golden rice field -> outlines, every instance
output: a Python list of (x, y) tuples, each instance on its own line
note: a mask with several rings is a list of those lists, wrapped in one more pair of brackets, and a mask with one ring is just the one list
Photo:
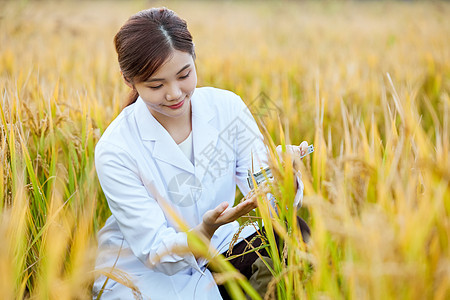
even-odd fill
[[(312, 240), (307, 246), (299, 242), (300, 236), (292, 222), (292, 210), (282, 210), (294, 195), (289, 167), (274, 166), (277, 183), (270, 188), (280, 202), (281, 213), (272, 221), (265, 205), (257, 213), (285, 239), (284, 251), (278, 252), (269, 233), (268, 244), (274, 264), (274, 277), (263, 297), (254, 292), (247, 282), (238, 276), (222, 258), (217, 258), (218, 280), (226, 281), (235, 299), (245, 299), (244, 292), (256, 299), (450, 299), (450, 30), (450, 2), (395, 2), (213, 1), (163, 2), (187, 21), (196, 45), (199, 86), (213, 86), (232, 90), (242, 97), (267, 130), (268, 143), (298, 143), (304, 140), (314, 144), (316, 151), (299, 165), (305, 185), (304, 206), (297, 212), (311, 224)], [(131, 14), (162, 2), (146, 1), (104, 1), (80, 2), (10, 1), (1, 3), (0, 24), (0, 298), (5, 299), (88, 299), (93, 281), (98, 272), (94, 272), (96, 233), (108, 216), (109, 210), (97, 180), (93, 160), (94, 146), (106, 127), (120, 111), (128, 91), (121, 79), (112, 41), (114, 34)], [(103, 270), (115, 279), (127, 284), (126, 274)]]

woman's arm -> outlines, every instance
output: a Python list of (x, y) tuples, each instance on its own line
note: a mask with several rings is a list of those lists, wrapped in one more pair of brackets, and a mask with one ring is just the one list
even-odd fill
[[(289, 155), (291, 157), (290, 160), (295, 165), (296, 160), (300, 159), (301, 156), (305, 155), (308, 147), (308, 143), (304, 140), (299, 146), (291, 145), (286, 145), (286, 155)], [(295, 206), (301, 206), (303, 198), (303, 192), (304, 186), (302, 180), (301, 174), (299, 171), (295, 171), (294, 167), (294, 185), (297, 191), (295, 196), (294, 203)], [(277, 153), (279, 157), (283, 157), (282, 146), (278, 145), (276, 148)]]
[(111, 211), (116, 220), (122, 234), (129, 245), (134, 255), (148, 267), (166, 274), (171, 275), (191, 266), (200, 271), (199, 267), (195, 258), (192, 254), (186, 254), (188, 247), (187, 234), (183, 232), (178, 232), (168, 225), (162, 209), (155, 198), (144, 185), (137, 170), (137, 163), (126, 150), (107, 142), (101, 142), (96, 146), (95, 155), (95, 162), (99, 180), (108, 202)]
[[(240, 104), (239, 119), (241, 119), (248, 136), (247, 138), (250, 139), (252, 135), (257, 137), (252, 144), (252, 147), (238, 147), (237, 150), (236, 169), (237, 183), (244, 196), (250, 191), (247, 182), (248, 171), (253, 167), (255, 172), (260, 170), (261, 167), (265, 169), (268, 165), (268, 151), (263, 141), (263, 137), (252, 115), (241, 99), (239, 97)], [(301, 173), (297, 171), (294, 175), (294, 185), (296, 188), (296, 193), (293, 205), (298, 206), (302, 204), (304, 186), (301, 177)], [(305, 154), (308, 144), (305, 140), (299, 146), (287, 145), (286, 150), (287, 154), (292, 156), (292, 158), (298, 157)], [(278, 145), (276, 149), (279, 156), (282, 157), (281, 153), (282, 147)], [(295, 159), (290, 159), (294, 163)]]

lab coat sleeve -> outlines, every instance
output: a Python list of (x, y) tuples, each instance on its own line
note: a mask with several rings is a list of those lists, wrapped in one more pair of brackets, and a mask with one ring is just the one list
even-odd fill
[(303, 198), (304, 185), (301, 179), (301, 173), (299, 172), (297, 172), (296, 177), (297, 185), (297, 189), (296, 194), (294, 200), (294, 206), (299, 207), (301, 207), (302, 206)]
[(237, 134), (236, 147), (236, 174), (237, 184), (243, 195), (246, 195), (250, 190), (247, 182), (248, 172), (253, 167), (255, 171), (268, 167), (267, 154), (267, 149), (263, 141), (263, 137), (253, 117), (243, 101), (239, 98), (237, 105), (238, 110), (236, 112), (239, 128), (237, 129), (240, 134)]
[[(263, 141), (263, 137), (259, 129), (255, 120), (243, 101), (239, 98), (240, 101), (238, 114), (239, 123), (242, 124), (242, 131), (246, 133), (242, 135), (242, 140), (253, 141), (248, 143), (237, 141), (237, 153), (236, 168), (237, 184), (243, 195), (246, 195), (250, 190), (247, 180), (249, 170), (253, 167), (255, 172), (259, 171), (261, 167), (266, 168), (268, 165), (268, 151)], [(294, 201), (294, 206), (301, 206), (302, 202), (304, 185), (301, 179), (301, 173), (296, 174), (297, 185), (297, 189)], [(268, 198), (274, 198), (271, 194)]]
[(189, 267), (201, 271), (194, 256), (190, 253), (181, 255), (176, 254), (178, 248), (186, 250), (188, 246), (186, 233), (177, 231), (173, 228), (168, 226), (164, 213), (153, 196), (146, 190), (137, 170), (137, 162), (124, 150), (107, 142), (101, 142), (96, 146), (95, 155), (95, 162), (99, 180), (108, 202), (111, 211), (124, 237), (134, 254), (148, 267), (166, 274), (171, 275)]

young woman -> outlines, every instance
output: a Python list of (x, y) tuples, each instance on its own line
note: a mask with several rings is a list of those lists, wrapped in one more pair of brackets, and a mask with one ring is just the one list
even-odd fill
[[(240, 97), (228, 91), (208, 87), (197, 88), (194, 45), (186, 24), (173, 11), (163, 8), (142, 11), (134, 15), (121, 27), (114, 40), (121, 71), (125, 82), (132, 90), (128, 105), (109, 126), (96, 146), (95, 159), (98, 176), (112, 214), (98, 234), (99, 248), (97, 268), (113, 267), (127, 273), (145, 298), (156, 299), (221, 299), (222, 297), (204, 260), (191, 254), (181, 255), (176, 249), (189, 246), (186, 233), (181, 231), (172, 221), (165, 210), (162, 201), (182, 217), (191, 229), (206, 237), (219, 253), (226, 251), (239, 226), (235, 220), (256, 208), (256, 201), (251, 199), (233, 207), (236, 183), (244, 195), (248, 193), (247, 172), (252, 167), (266, 166), (267, 151), (257, 125)], [(102, 276), (94, 283), (94, 296), (103, 288), (102, 299), (134, 299), (132, 290), (110, 279), (105, 283), (106, 278)], [(296, 204), (300, 203), (303, 195), (303, 184), (297, 176)], [(255, 228), (248, 226), (239, 234), (243, 239), (255, 233)], [(300, 153), (306, 150), (307, 142), (301, 146), (292, 146), (293, 151)]]

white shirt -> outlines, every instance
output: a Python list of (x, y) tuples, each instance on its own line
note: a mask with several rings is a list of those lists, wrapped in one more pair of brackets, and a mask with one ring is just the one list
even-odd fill
[[(191, 254), (179, 255), (170, 250), (176, 246), (187, 247), (187, 237), (170, 218), (159, 204), (163, 202), (170, 205), (185, 221), (192, 228), (200, 223), (205, 212), (226, 201), (232, 206), (234, 202), (236, 183), (244, 195), (248, 193), (247, 172), (252, 166), (251, 157), (256, 170), (265, 165), (267, 151), (257, 125), (242, 100), (232, 92), (211, 88), (196, 88), (191, 100), (192, 116), (193, 165), (165, 129), (151, 114), (142, 99), (138, 98), (135, 104), (126, 107), (105, 131), (95, 149), (95, 160), (98, 176), (112, 214), (98, 234), (99, 250), (96, 269), (115, 267), (130, 274), (133, 282), (140, 290), (144, 298), (159, 299), (222, 299), (210, 271)], [(238, 231), (239, 225), (236, 221), (219, 227), (211, 240), (211, 245), (220, 252), (227, 250), (233, 236)], [(109, 279), (101, 299), (134, 299), (131, 290)], [(94, 283), (94, 295), (103, 285), (106, 277), (102, 276)], [(248, 226), (241, 232), (240, 237), (247, 237), (256, 230), (252, 226)], [(297, 204), (303, 196), (303, 185), (300, 180), (296, 198)]]
[(185, 155), (191, 162), (193, 165), (194, 163), (193, 142), (192, 135), (192, 131), (191, 131), (188, 137), (178, 145), (179, 147)]

